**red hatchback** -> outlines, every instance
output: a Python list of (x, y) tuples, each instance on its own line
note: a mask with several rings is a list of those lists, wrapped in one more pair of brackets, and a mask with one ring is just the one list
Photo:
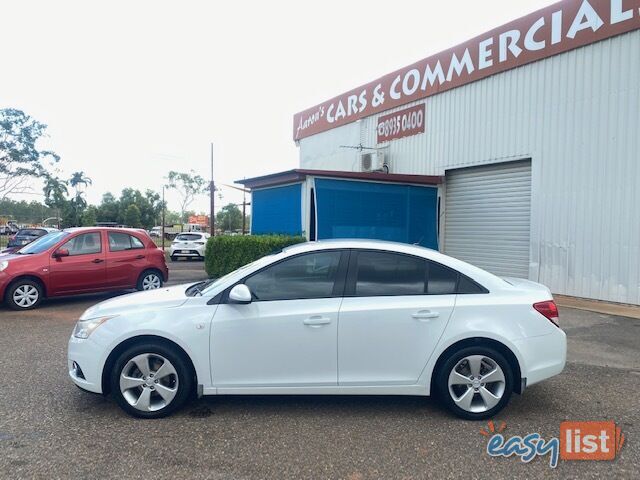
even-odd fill
[(98, 228), (89, 227), (85, 228), (74, 228), (48, 234), (27, 245), (14, 254), (0, 255), (0, 297), (10, 307), (21, 311), (36, 307), (43, 298), (104, 291), (130, 289), (147, 290), (159, 288), (168, 278), (168, 270), (163, 251), (157, 247), (146, 232), (132, 229)]

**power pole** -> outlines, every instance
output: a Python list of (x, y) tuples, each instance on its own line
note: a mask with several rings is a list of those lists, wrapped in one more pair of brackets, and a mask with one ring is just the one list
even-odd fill
[(164, 252), (165, 232), (165, 213), (166, 209), (165, 198), (165, 185), (163, 185), (162, 188), (162, 227), (161, 231), (162, 239), (162, 248)]
[(210, 193), (210, 230), (211, 236), (215, 236), (215, 186), (213, 174), (213, 143), (211, 143), (211, 170)]

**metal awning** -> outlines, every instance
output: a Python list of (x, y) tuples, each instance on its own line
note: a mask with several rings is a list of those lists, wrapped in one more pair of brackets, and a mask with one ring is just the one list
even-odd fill
[(435, 186), (443, 182), (443, 176), (415, 175), (374, 172), (355, 172), (323, 170), (297, 169), (290, 170), (247, 179), (237, 180), (233, 183), (241, 184), (250, 189), (264, 188), (303, 181), (309, 176), (316, 177), (324, 177), (381, 182)]

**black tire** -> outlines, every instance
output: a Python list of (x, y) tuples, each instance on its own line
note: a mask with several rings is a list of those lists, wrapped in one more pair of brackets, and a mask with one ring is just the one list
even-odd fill
[[(181, 352), (162, 342), (146, 341), (132, 346), (124, 351), (116, 360), (110, 375), (110, 381), (111, 393), (118, 404), (125, 412), (134, 417), (151, 419), (165, 417), (179, 409), (187, 402), (194, 392), (194, 374), (189, 362)], [(166, 359), (173, 365), (177, 374), (177, 392), (169, 404), (156, 410), (148, 411), (139, 410), (130, 404), (121, 391), (120, 386), (120, 375), (127, 364), (135, 357), (143, 354), (157, 355)], [(161, 398), (157, 393), (151, 393), (155, 401)]]
[(136, 289), (139, 291), (143, 291), (150, 290), (144, 288), (145, 279), (150, 276), (153, 275), (157, 277), (159, 281), (159, 286), (156, 288), (162, 288), (164, 281), (163, 276), (161, 272), (155, 269), (149, 269), (144, 271), (140, 276), (136, 285)]
[(173, 262), (177, 261), (177, 257), (175, 256), (170, 256), (170, 260)]
[[(436, 392), (446, 408), (458, 417), (469, 420), (483, 420), (492, 417), (502, 410), (507, 404), (513, 391), (513, 371), (511, 365), (500, 352), (493, 348), (485, 346), (473, 346), (463, 348), (452, 353), (444, 361), (436, 373)], [(494, 362), (501, 368), (504, 375), (504, 390), (499, 401), (493, 408), (480, 412), (472, 412), (464, 409), (457, 405), (453, 398), (449, 388), (449, 376), (456, 365), (463, 359), (473, 355), (481, 355), (487, 357)]]
[[(10, 285), (5, 294), (5, 302), (11, 309), (20, 311), (21, 310), (30, 310), (36, 308), (41, 302), (44, 296), (44, 291), (40, 283), (29, 279), (19, 279)], [(14, 296), (17, 290), (25, 287), (31, 289), (35, 288), (37, 295), (35, 302), (25, 306), (15, 302)]]

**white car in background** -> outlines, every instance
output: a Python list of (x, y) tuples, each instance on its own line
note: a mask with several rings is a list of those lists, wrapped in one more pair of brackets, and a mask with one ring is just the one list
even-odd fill
[(524, 279), (502, 279), (469, 264), (425, 248), (404, 244), (366, 240), (333, 240), (299, 244), (258, 260), (219, 279), (117, 297), (87, 309), (77, 323), (68, 344), (68, 367), (71, 380), (81, 388), (95, 393), (112, 394), (123, 409), (134, 416), (150, 418), (167, 415), (183, 405), (191, 395), (294, 394), (438, 395), (452, 412), (465, 419), (483, 419), (493, 416), (507, 404), (512, 392), (521, 393), (528, 386), (560, 373), (565, 366), (566, 336), (558, 325), (558, 310), (547, 287)]
[(182, 257), (188, 259), (192, 258), (199, 259), (204, 259), (207, 240), (210, 236), (210, 233), (200, 232), (179, 233), (172, 242), (169, 252), (171, 261), (175, 261)]

